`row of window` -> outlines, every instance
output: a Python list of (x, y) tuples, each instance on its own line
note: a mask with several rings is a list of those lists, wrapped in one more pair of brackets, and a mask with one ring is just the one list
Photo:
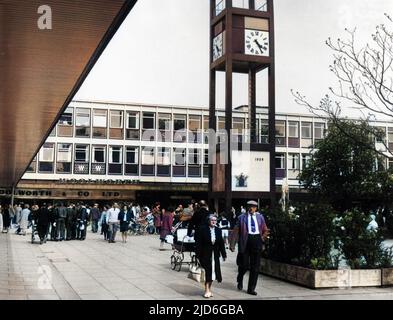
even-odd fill
[[(207, 135), (203, 138), (202, 132), (206, 132), (209, 127), (209, 116), (177, 114), (131, 111), (125, 111), (125, 123), (123, 123), (124, 110), (111, 110), (79, 108), (68, 107), (60, 119), (57, 127), (57, 136), (62, 137), (69, 137), (102, 138), (153, 141), (157, 140), (165, 142), (181, 142), (208, 143)], [(287, 146), (286, 138), (288, 135), (288, 146), (299, 147), (299, 141), (294, 139), (318, 140), (323, 138), (325, 134), (325, 123), (275, 120), (276, 142), (278, 146)], [(257, 122), (257, 143), (268, 143), (269, 126), (267, 120), (260, 118)], [(248, 141), (249, 132), (246, 128), (246, 118), (233, 117), (232, 122), (232, 128), (238, 132), (239, 136), (244, 136), (243, 141)], [(217, 129), (219, 133), (225, 129), (225, 117), (218, 116), (217, 121)], [(312, 145), (312, 141), (307, 144), (307, 148)], [(109, 127), (108, 124), (108, 112), (109, 114)], [(56, 135), (54, 130), (51, 135)]]
[(39, 173), (53, 173), (66, 174), (64, 173), (105, 175), (107, 174), (122, 175), (122, 174), (135, 176), (142, 175), (153, 176), (196, 177), (208, 177), (208, 149), (203, 150), (194, 148), (164, 148), (125, 146), (108, 146), (64, 143), (57, 143), (57, 149), (55, 143), (45, 143), (42, 147), (38, 155), (31, 164), (27, 172), (37, 172), (37, 167)]
[[(311, 154), (307, 154), (303, 153), (302, 154), (296, 153), (276, 153), (275, 158), (276, 179), (287, 177), (287, 168), (288, 170), (288, 178), (293, 179), (297, 179), (300, 172), (302, 170), (306, 167), (308, 163), (311, 158)], [(374, 171), (384, 170), (388, 167), (389, 168), (393, 168), (393, 158), (381, 159), (376, 159), (374, 167)]]

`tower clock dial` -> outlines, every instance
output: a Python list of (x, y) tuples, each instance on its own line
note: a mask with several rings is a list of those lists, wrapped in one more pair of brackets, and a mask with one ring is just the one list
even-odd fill
[(269, 33), (265, 31), (254, 30), (246, 29), (245, 32), (245, 54), (251, 55), (264, 56), (269, 56)]
[(213, 40), (213, 61), (217, 60), (219, 58), (223, 55), (223, 33), (218, 34)]

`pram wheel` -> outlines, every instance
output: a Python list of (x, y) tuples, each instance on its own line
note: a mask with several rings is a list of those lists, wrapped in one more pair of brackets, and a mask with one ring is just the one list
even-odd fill
[(183, 260), (180, 256), (176, 258), (175, 269), (173, 270), (180, 272), (181, 270), (182, 264), (182, 260)]
[(176, 266), (176, 259), (174, 255), (172, 255), (171, 258), (171, 269), (174, 270), (175, 270)]

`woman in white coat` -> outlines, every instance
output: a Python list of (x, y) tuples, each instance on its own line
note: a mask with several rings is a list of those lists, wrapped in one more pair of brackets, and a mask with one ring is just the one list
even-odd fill
[(21, 230), (19, 234), (22, 235), (26, 235), (26, 233), (28, 226), (28, 222), (29, 216), (31, 212), (29, 209), (29, 205), (27, 204), (25, 204), (25, 206), (21, 213), (20, 226)]

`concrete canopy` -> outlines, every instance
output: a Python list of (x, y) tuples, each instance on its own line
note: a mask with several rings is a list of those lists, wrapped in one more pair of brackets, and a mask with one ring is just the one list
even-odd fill
[[(49, 133), (118, 28), (138, 0), (0, 0), (0, 187), (10, 187), (16, 185)], [(52, 29), (39, 29), (38, 20), (49, 11), (39, 13), (38, 8), (43, 5), (50, 6), (52, 17)]]

